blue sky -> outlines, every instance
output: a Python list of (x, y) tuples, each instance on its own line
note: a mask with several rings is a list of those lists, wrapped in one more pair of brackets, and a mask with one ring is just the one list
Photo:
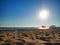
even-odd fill
[[(0, 17), (0, 26), (11, 26), (9, 27), (14, 26), (14, 27), (17, 26), (36, 26), (47, 25), (45, 26), (53, 25), (60, 26), (60, 0), (0, 0), (0, 2), (1, 6), (0, 4), (1, 9), (0, 7), (1, 11), (0, 14), (1, 12)], [(48, 8), (51, 14), (50, 15), (48, 19), (44, 21), (43, 21), (40, 19), (39, 21), (38, 16), (38, 11), (42, 8), (43, 4), (46, 8)]]

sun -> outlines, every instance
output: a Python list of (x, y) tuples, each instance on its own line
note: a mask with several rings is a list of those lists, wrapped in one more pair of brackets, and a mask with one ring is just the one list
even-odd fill
[(49, 15), (49, 11), (45, 9), (44, 9), (40, 11), (39, 14), (39, 18), (44, 19), (46, 19)]

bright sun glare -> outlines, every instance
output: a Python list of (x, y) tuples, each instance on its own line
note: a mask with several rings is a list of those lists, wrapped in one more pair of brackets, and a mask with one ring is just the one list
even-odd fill
[(44, 9), (40, 11), (39, 14), (39, 18), (44, 19), (46, 19), (49, 15), (49, 11), (45, 9)]

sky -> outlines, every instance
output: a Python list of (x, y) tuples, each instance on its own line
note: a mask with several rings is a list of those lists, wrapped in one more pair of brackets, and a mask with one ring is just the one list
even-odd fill
[[(31, 26), (35, 27), (39, 27), (43, 25), (48, 26), (53, 25), (60, 26), (60, 0), (0, 0), (0, 5), (1, 3), (0, 7), (0, 11), (1, 9), (0, 14), (0, 27), (3, 27), (1, 26), (6, 27), (25, 27), (23, 26), (27, 27), (31, 27), (29, 26), (33, 27)], [(49, 10), (50, 14), (48, 18), (46, 20), (38, 19), (38, 12), (43, 8), (45, 8)]]

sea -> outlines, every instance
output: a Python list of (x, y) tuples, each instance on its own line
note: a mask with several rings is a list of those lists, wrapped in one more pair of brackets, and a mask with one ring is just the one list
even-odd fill
[(0, 30), (33, 30), (38, 29), (38, 27), (0, 27)]

